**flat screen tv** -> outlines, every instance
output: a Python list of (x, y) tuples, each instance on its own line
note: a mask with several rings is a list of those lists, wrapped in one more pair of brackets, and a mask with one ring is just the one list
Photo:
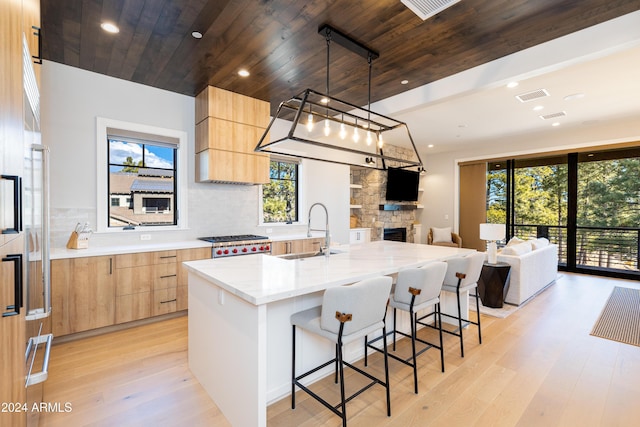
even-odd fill
[(405, 169), (395, 168), (388, 168), (386, 195), (386, 200), (391, 201), (418, 201), (419, 172)]

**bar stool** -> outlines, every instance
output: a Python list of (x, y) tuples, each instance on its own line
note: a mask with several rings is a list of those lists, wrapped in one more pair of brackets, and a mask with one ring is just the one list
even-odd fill
[[(388, 362), (386, 347), (386, 338), (384, 341), (384, 354), (385, 380), (383, 381), (343, 360), (343, 346), (381, 329), (386, 337), (386, 330), (384, 319), (392, 282), (390, 277), (383, 276), (361, 281), (352, 285), (329, 288), (324, 293), (322, 305), (293, 314), (290, 319), (292, 326), (292, 392), (291, 397), (292, 409), (295, 409), (295, 387), (302, 389), (337, 415), (343, 419), (343, 427), (347, 426), (346, 403), (359, 394), (377, 383), (386, 388), (387, 414), (390, 417), (390, 400)], [(335, 344), (335, 357), (328, 361), (300, 375), (296, 375), (295, 368), (296, 344), (296, 327), (328, 339)], [(335, 364), (335, 384), (339, 379), (341, 400), (339, 404), (333, 405), (312, 391), (300, 382), (305, 377), (331, 364)], [(372, 380), (368, 384), (348, 397), (345, 396), (344, 377), (344, 365)]]
[[(396, 351), (396, 333), (411, 339), (412, 355), (407, 358), (402, 358), (392, 353), (388, 353), (390, 357), (413, 368), (414, 384), (414, 391), (418, 395), (418, 386), (416, 357), (423, 353), (430, 348), (436, 348), (440, 350), (441, 368), (444, 373), (444, 358), (443, 341), (441, 325), (439, 297), (448, 265), (444, 262), (434, 262), (421, 267), (402, 270), (398, 273), (395, 290), (390, 299), (389, 304), (393, 309), (394, 329), (387, 334), (393, 334), (393, 351)], [(433, 314), (437, 315), (436, 327), (439, 331), (439, 344), (432, 343), (417, 337), (417, 325), (432, 326), (420, 322), (416, 313), (427, 308), (434, 308)], [(397, 310), (408, 312), (410, 316), (410, 334), (397, 330)], [(367, 348), (381, 351), (374, 343), (383, 337), (376, 338), (368, 342), (365, 336), (365, 367), (367, 363)], [(416, 351), (416, 341), (425, 345), (421, 350)]]
[[(455, 293), (457, 300), (457, 316), (444, 313), (441, 315), (458, 320), (458, 329), (453, 331), (444, 330), (442, 331), (459, 337), (461, 350), (461, 357), (464, 357), (463, 323), (476, 325), (478, 328), (479, 343), (482, 344), (479, 303), (477, 285), (485, 258), (485, 254), (480, 252), (476, 252), (467, 256), (458, 258), (451, 259), (446, 261), (448, 266), (443, 285), (442, 290)], [(461, 314), (461, 303), (460, 296), (461, 292), (467, 291), (476, 288), (475, 296), (477, 311), (477, 321), (474, 322), (468, 319), (464, 319)]]

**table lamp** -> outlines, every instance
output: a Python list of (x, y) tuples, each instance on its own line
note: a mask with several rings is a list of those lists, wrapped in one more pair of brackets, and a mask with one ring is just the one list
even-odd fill
[(506, 228), (504, 224), (497, 224), (481, 223), (480, 226), (480, 239), (487, 241), (487, 246), (488, 262), (491, 264), (497, 264), (497, 248), (496, 241), (504, 239), (506, 234)]

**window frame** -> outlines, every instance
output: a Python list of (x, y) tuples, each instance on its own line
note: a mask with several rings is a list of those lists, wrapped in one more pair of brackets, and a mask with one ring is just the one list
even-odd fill
[(187, 176), (187, 143), (188, 139), (187, 132), (183, 131), (110, 119), (101, 117), (97, 117), (96, 127), (97, 163), (96, 171), (97, 187), (96, 195), (97, 199), (96, 208), (97, 214), (96, 233), (118, 233), (128, 231), (121, 227), (108, 227), (108, 213), (110, 200), (108, 179), (109, 163), (108, 153), (109, 149), (108, 135), (120, 131), (125, 134), (135, 135), (136, 139), (156, 140), (160, 142), (171, 141), (177, 145), (175, 162), (176, 172), (175, 177), (176, 219), (176, 225), (135, 226), (135, 229), (146, 232), (176, 230), (183, 230), (188, 227), (187, 220), (188, 193)]
[(283, 227), (295, 225), (300, 225), (305, 223), (304, 213), (302, 208), (304, 204), (303, 196), (304, 192), (302, 190), (305, 178), (304, 171), (304, 162), (301, 158), (270, 155), (270, 161), (294, 163), (297, 164), (296, 194), (297, 204), (297, 220), (290, 223), (284, 222), (264, 222), (264, 211), (263, 206), (264, 196), (263, 189), (264, 185), (260, 185), (259, 196), (259, 210), (258, 215), (259, 221), (258, 226), (270, 226)]

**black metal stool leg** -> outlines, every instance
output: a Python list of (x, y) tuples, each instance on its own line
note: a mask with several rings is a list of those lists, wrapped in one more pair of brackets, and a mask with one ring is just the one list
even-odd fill
[(414, 390), (415, 394), (418, 394), (418, 381), (417, 374), (416, 351), (416, 331), (417, 327), (416, 322), (417, 318), (412, 309), (410, 311), (411, 334), (412, 350), (413, 367), (414, 385)]
[(458, 317), (459, 325), (460, 347), (461, 345), (461, 357), (464, 357), (463, 330), (462, 325), (461, 311), (460, 294), (459, 288), (458, 287), (456, 291), (457, 301)]
[(477, 314), (477, 323), (479, 339), (479, 342), (481, 345), (482, 341), (480, 319), (480, 306), (477, 288), (476, 289), (475, 296), (476, 300)]
[(296, 342), (296, 337), (295, 324), (292, 327), (292, 370), (291, 399), (291, 405), (292, 409), (295, 409), (295, 364)]
[[(439, 332), (440, 347), (441, 365), (441, 369), (443, 373), (445, 372), (444, 363), (444, 357), (443, 336), (442, 331), (441, 314), (441, 310), (440, 303), (436, 304), (438, 328)], [(436, 317), (435, 315), (434, 318)]]

